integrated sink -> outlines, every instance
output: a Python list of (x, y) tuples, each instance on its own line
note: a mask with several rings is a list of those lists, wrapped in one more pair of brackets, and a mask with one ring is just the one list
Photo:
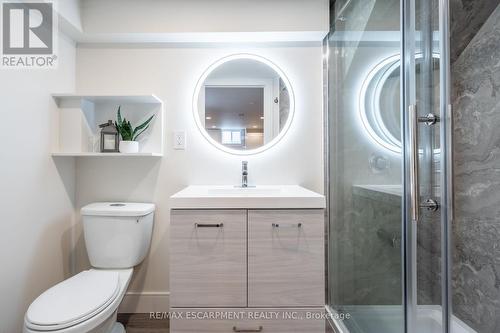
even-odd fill
[(278, 187), (240, 187), (236, 186), (232, 187), (219, 186), (221, 187), (209, 188), (208, 190), (208, 194), (218, 195), (239, 196), (272, 195), (279, 195), (282, 189)]
[(253, 209), (262, 208), (266, 209), (277, 208), (283, 209), (304, 208), (325, 208), (325, 197), (322, 195), (297, 185), (270, 185), (250, 187), (224, 186), (189, 186), (177, 193), (171, 196), (171, 207), (174, 209), (186, 209), (207, 208), (211, 209), (242, 208)]

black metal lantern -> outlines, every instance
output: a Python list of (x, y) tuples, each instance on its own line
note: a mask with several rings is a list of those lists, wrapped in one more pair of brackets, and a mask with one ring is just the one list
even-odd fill
[(119, 134), (117, 129), (115, 125), (112, 120), (108, 120), (108, 122), (100, 125), (99, 126), (101, 129), (100, 144), (101, 152), (105, 153), (112, 152), (119, 152)]

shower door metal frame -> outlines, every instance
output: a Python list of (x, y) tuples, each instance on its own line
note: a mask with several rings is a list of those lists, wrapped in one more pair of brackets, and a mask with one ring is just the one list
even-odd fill
[(441, 233), (444, 237), (442, 243), (443, 267), (442, 282), (443, 318), (443, 333), (451, 333), (452, 299), (451, 281), (452, 271), (452, 228), (454, 217), (454, 200), (453, 177), (453, 117), (451, 101), (451, 75), (450, 52), (450, 23), (451, 21), (449, 0), (439, 0), (439, 27), (441, 46), (440, 79), (440, 111), (442, 120), (440, 124), (441, 128), (441, 147), (445, 147), (441, 154), (441, 172), (442, 206), (446, 208), (441, 210)]
[[(418, 124), (409, 116), (415, 116), (416, 99), (415, 82), (412, 71), (415, 71), (415, 47), (416, 43), (415, 14), (415, 0), (401, 0), (401, 31), (402, 35), (401, 52), (402, 56), (401, 73), (401, 96), (403, 152), (404, 169), (402, 182), (404, 196), (402, 214), (402, 234), (406, 236), (403, 248), (404, 267), (403, 278), (403, 303), (405, 307), (405, 332), (410, 333), (416, 332), (417, 324), (417, 265), (416, 228), (418, 224), (419, 197), (418, 174), (418, 146), (415, 141), (415, 129)], [(440, 63), (439, 70), (440, 84), (439, 95), (440, 101), (439, 105), (440, 161), (440, 187), (441, 191), (440, 210), (441, 245), (441, 279), (442, 333), (450, 333), (451, 306), (451, 228), (453, 221), (453, 127), (452, 110), (450, 102), (450, 35), (449, 31), (450, 17), (449, 0), (439, 0), (439, 43)]]

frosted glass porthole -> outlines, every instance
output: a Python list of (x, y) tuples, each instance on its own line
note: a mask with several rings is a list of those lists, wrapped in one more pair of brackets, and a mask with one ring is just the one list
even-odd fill
[(200, 78), (196, 87), (193, 99), (193, 112), (196, 123), (203, 136), (212, 144), (218, 148), (231, 154), (248, 155), (261, 152), (271, 147), (283, 138), (291, 125), (294, 113), (294, 95), (289, 80), (280, 68), (270, 61), (260, 56), (248, 54), (236, 54), (221, 59), (209, 67)]

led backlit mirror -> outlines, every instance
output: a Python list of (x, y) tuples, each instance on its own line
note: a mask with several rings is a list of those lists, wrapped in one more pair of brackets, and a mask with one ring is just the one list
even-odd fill
[[(401, 140), (401, 117), (400, 94), (400, 55), (394, 55), (383, 60), (375, 66), (371, 70), (364, 81), (360, 91), (359, 102), (359, 115), (363, 126), (370, 138), (380, 146), (392, 152), (400, 154), (402, 145)], [(418, 54), (415, 60), (415, 71), (417, 86), (421, 86), (421, 81), (420, 68), (423, 62), (421, 54)], [(439, 74), (439, 59), (437, 55), (433, 55), (434, 81), (437, 82)], [(434, 99), (432, 109), (438, 108), (438, 101)]]
[(268, 60), (258, 56), (246, 55), (235, 55), (221, 59), (210, 67), (199, 80), (194, 97), (193, 106), (196, 123), (207, 140), (222, 150), (236, 154), (245, 155), (257, 153), (271, 147), (283, 137), (289, 127), (293, 117), (294, 107), (293, 93), (288, 80), (279, 68)]

